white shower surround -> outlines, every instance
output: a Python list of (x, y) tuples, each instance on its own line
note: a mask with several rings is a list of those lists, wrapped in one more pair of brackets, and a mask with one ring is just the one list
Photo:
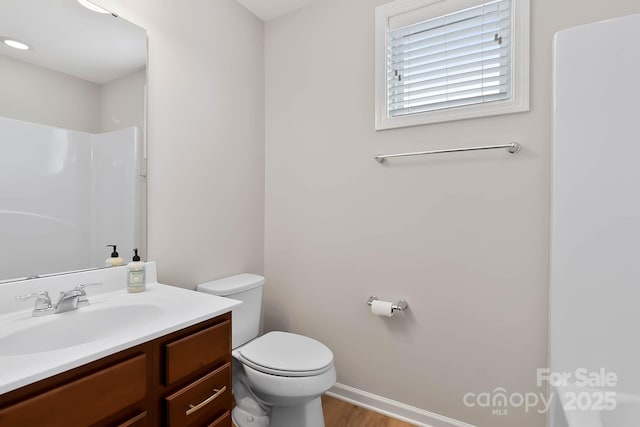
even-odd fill
[[(640, 346), (633, 330), (640, 322), (638, 281), (640, 277), (640, 182), (637, 103), (640, 93), (637, 77), (640, 72), (640, 50), (636, 42), (640, 36), (640, 13), (573, 28), (560, 32), (555, 36), (552, 220), (550, 295), (550, 366), (552, 372), (572, 375), (567, 385), (550, 389), (557, 396), (569, 392), (596, 403), (604, 392), (616, 393), (617, 408), (613, 411), (596, 409), (563, 411), (559, 396), (550, 419), (550, 427), (637, 427), (640, 410)], [(617, 381), (604, 388), (574, 387), (578, 368), (597, 373), (602, 369), (617, 376)]]
[(130, 257), (133, 248), (138, 247), (140, 231), (139, 214), (139, 167), (138, 130), (134, 127), (107, 133), (93, 134), (0, 117), (0, 217), (0, 235), (3, 255), (0, 259), (0, 280), (104, 266), (104, 262), (110, 252), (106, 244), (117, 244), (119, 253), (126, 259)]

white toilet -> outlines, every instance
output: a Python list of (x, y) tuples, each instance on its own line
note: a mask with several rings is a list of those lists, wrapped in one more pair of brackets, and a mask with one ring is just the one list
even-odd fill
[(246, 273), (201, 284), (197, 286), (198, 291), (240, 300), (243, 304), (232, 310), (233, 391), (236, 402), (232, 417), (238, 427), (325, 427), (320, 397), (337, 381), (331, 350), (321, 343), (308, 337), (284, 332), (270, 332), (259, 337), (259, 331), (264, 280), (262, 276)]

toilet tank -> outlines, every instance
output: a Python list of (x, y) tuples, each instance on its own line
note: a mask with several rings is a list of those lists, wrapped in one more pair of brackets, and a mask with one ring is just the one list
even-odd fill
[(259, 335), (259, 331), (261, 315), (263, 285), (265, 281), (263, 276), (247, 273), (241, 274), (212, 281), (197, 285), (197, 291), (234, 299), (242, 301), (242, 304), (232, 309), (232, 348), (234, 349), (246, 343)]

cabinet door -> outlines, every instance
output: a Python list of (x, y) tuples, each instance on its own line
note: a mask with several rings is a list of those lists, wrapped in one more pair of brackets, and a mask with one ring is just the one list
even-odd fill
[(208, 426), (231, 408), (231, 364), (227, 363), (223, 366), (165, 398), (168, 426), (173, 427), (202, 426)]
[(117, 412), (142, 401), (145, 397), (147, 392), (147, 359), (145, 353), (132, 358), (36, 396), (0, 410), (0, 426), (39, 426), (56, 427), (85, 426), (93, 424)]

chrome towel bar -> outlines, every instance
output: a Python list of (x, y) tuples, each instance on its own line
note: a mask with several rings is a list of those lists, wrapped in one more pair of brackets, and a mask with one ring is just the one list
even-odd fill
[(449, 149), (434, 150), (430, 151), (414, 152), (391, 154), (378, 154), (374, 156), (374, 159), (380, 163), (382, 163), (389, 158), (413, 156), (447, 153), (458, 152), (473, 151), (497, 149), (507, 149), (508, 153), (514, 154), (520, 152), (521, 146), (516, 141), (508, 144), (484, 146), (469, 147)]

